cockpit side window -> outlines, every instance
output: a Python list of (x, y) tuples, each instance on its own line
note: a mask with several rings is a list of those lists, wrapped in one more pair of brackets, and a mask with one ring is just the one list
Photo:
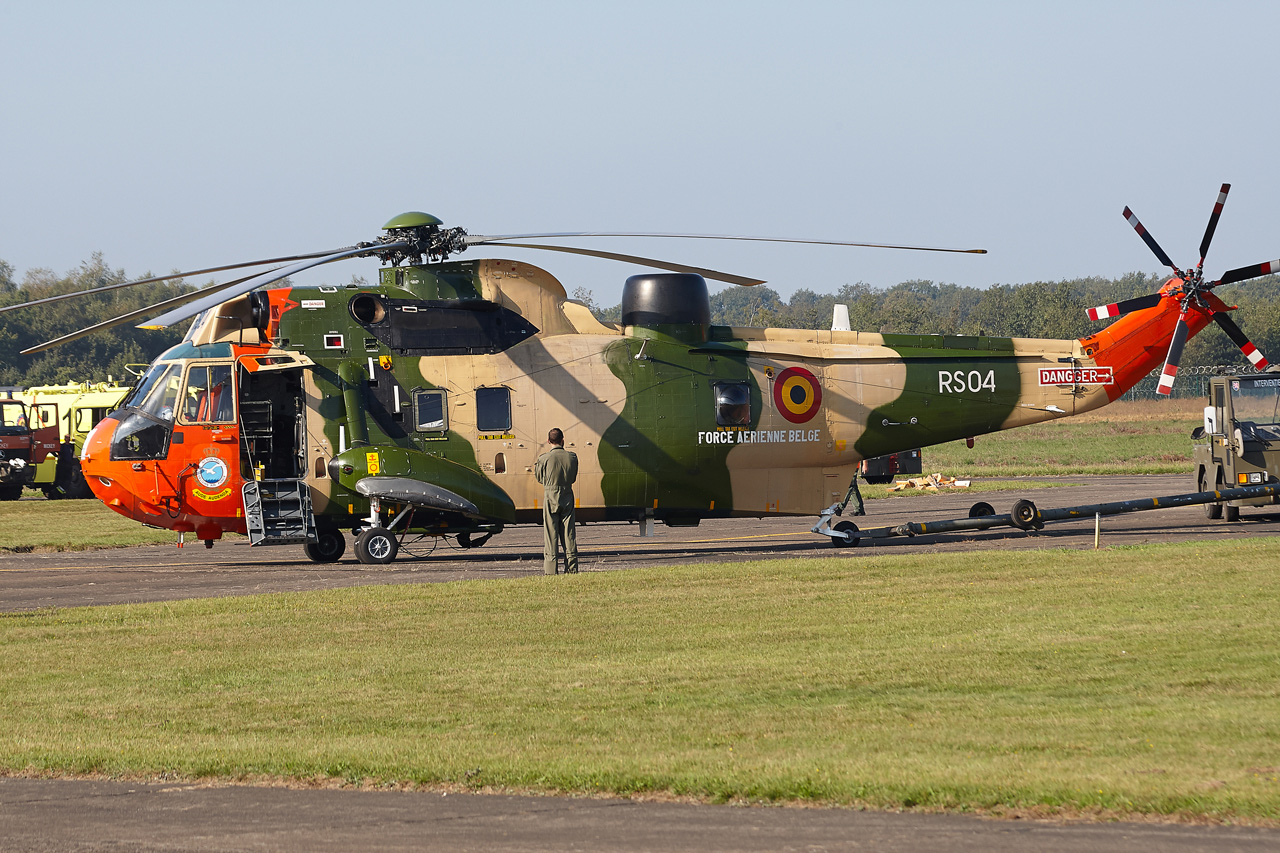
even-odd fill
[(232, 389), (232, 372), (230, 363), (209, 365), (193, 365), (188, 371), (182, 406), (184, 421), (198, 423), (229, 423), (234, 421), (234, 395)]

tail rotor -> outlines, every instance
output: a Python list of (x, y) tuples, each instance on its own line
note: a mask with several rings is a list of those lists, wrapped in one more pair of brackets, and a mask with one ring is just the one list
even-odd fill
[(1280, 271), (1280, 260), (1242, 267), (1228, 271), (1219, 280), (1206, 282), (1203, 277), (1203, 265), (1231, 185), (1223, 183), (1216, 200), (1200, 245), (1200, 259), (1195, 268), (1179, 269), (1128, 206), (1124, 208), (1123, 215), (1161, 263), (1169, 267), (1176, 277), (1157, 293), (1087, 309), (1090, 320), (1112, 319), (1127, 313), (1157, 306), (1166, 298), (1180, 299), (1181, 309), (1169, 346), (1156, 393), (1167, 396), (1171, 393), (1177, 374), (1180, 361), (1190, 330), (1188, 319), (1193, 312), (1213, 319), (1258, 370), (1266, 369), (1270, 364), (1227, 313), (1235, 307), (1226, 305), (1210, 292), (1217, 287), (1258, 277)]

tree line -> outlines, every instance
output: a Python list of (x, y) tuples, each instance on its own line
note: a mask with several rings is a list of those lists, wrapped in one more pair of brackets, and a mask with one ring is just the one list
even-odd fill
[[(881, 290), (862, 283), (848, 284), (831, 294), (800, 288), (786, 300), (766, 286), (727, 288), (711, 296), (712, 322), (719, 325), (829, 329), (835, 303), (848, 305), (852, 329), (885, 333), (983, 335), (1067, 339), (1085, 337), (1106, 324), (1087, 320), (1086, 308), (1156, 292), (1168, 275), (1135, 272), (1113, 280), (1099, 277), (975, 288), (915, 279)], [(191, 284), (178, 280), (133, 287), (0, 314), (0, 386), (26, 386), (124, 377), (129, 364), (147, 364), (182, 338), (186, 324), (160, 331), (138, 330), (132, 323), (97, 333), (32, 356), (18, 355), (26, 348), (193, 289)], [(1270, 276), (1214, 290), (1229, 305), (1240, 305), (1232, 317), (1264, 354), (1280, 364), (1280, 276)], [(99, 254), (63, 277), (43, 269), (29, 270), (19, 284), (10, 265), (0, 260), (0, 306), (129, 281), (124, 271), (111, 268)], [(1246, 367), (1243, 357), (1222, 331), (1212, 327), (1187, 344), (1182, 368), (1221, 365)], [(601, 309), (590, 291), (579, 287), (573, 295), (605, 320), (620, 320), (621, 305)]]
[[(0, 314), (0, 386), (29, 386), (128, 378), (127, 365), (145, 365), (183, 338), (185, 325), (159, 331), (138, 330), (130, 322), (109, 331), (96, 333), (34, 355), (20, 355), (22, 350), (128, 312), (193, 290), (192, 286), (180, 280), (136, 286), (17, 310)], [(62, 294), (130, 281), (123, 270), (111, 269), (97, 253), (92, 259), (62, 277), (46, 269), (29, 270), (18, 284), (11, 265), (0, 260), (0, 306), (19, 304)]]

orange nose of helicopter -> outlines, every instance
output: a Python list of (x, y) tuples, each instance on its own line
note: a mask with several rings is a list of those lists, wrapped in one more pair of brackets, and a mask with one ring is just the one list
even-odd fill
[[(244, 532), (244, 521), (237, 490), (233, 486), (230, 465), (224, 460), (210, 455), (198, 462), (188, 455), (175, 458), (163, 448), (146, 448), (146, 439), (137, 441), (137, 423), (111, 416), (99, 423), (86, 438), (81, 455), (81, 467), (86, 481), (96, 496), (117, 513), (148, 525), (194, 535), (210, 546), (227, 531)], [(202, 470), (206, 467), (216, 467), (222, 489), (215, 492), (208, 491), (210, 474)], [(212, 455), (212, 451), (205, 448), (200, 451)]]
[[(115, 461), (110, 458), (111, 442), (119, 422), (110, 417), (100, 422), (85, 439), (81, 455), (81, 467), (86, 481), (96, 496), (109, 507), (124, 516), (151, 524), (159, 524), (155, 518), (166, 515), (154, 498), (155, 489), (147, 486), (148, 471), (146, 462)], [(154, 472), (150, 472), (150, 479), (154, 480)]]

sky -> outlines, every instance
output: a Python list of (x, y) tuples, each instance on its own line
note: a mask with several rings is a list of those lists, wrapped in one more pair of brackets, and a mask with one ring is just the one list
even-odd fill
[[(879, 287), (920, 279), (977, 287), (1158, 271), (1160, 265), (1120, 215), (1129, 204), (1177, 264), (1191, 267), (1220, 183), (1234, 184), (1205, 267), (1207, 275), (1280, 257), (1279, 68), (1269, 41), (1280, 28), (1280, 4), (1228, 2), (698, 2), (303, 2), (0, 2), (0, 255), (21, 277), (32, 268), (68, 273), (96, 254), (132, 276), (342, 247), (378, 236), (382, 224), (403, 211), (422, 210), (475, 234), (600, 230), (678, 232), (831, 239), (989, 250), (984, 256), (875, 249), (648, 239), (602, 239), (575, 244), (668, 259), (765, 279), (785, 298), (801, 287), (824, 293), (858, 281)], [(490, 248), (488, 254), (536, 263), (609, 306), (638, 267), (547, 252)], [(377, 261), (356, 260), (320, 269), (300, 281), (375, 279)]]

